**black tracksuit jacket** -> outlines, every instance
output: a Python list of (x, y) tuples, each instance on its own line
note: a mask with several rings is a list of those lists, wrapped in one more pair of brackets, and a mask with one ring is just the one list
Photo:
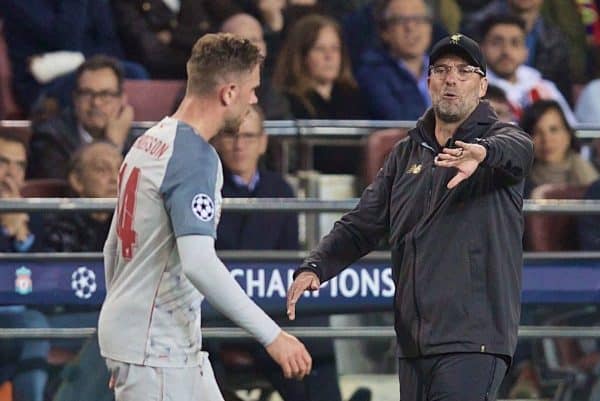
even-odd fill
[(522, 194), (524, 182), (532, 164), (533, 146), (529, 136), (516, 126), (499, 122), (487, 102), (481, 102), (456, 132), (453, 139), (484, 145), (488, 153), (473, 175), (452, 189), (447, 189), (447, 183), (457, 173), (455, 168), (434, 167), (434, 158), (441, 150), (434, 137), (434, 116), (430, 108), (407, 137), (396, 145), (372, 184), (365, 189), (357, 206), (337, 221), (332, 230), (310, 254), (297, 271), (313, 270), (324, 282), (373, 249), (384, 235), (388, 235), (392, 251), (393, 275), (396, 287), (394, 303), (395, 323), (400, 357), (416, 357), (454, 352), (484, 352), (512, 357), (516, 346), (520, 309), (523, 219), (522, 214)]

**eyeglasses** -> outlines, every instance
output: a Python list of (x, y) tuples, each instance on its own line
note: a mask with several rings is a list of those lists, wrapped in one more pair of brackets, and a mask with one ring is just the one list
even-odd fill
[(244, 132), (234, 133), (222, 132), (219, 137), (224, 141), (229, 143), (233, 143), (234, 141), (251, 142), (257, 141), (263, 134), (262, 133), (258, 133)]
[(457, 74), (459, 80), (464, 81), (469, 78), (470, 74), (475, 73), (480, 75), (485, 76), (484, 72), (478, 67), (473, 66), (469, 65), (447, 65), (442, 64), (438, 65), (432, 66), (429, 69), (430, 75), (438, 79), (442, 79), (446, 77), (453, 69), (456, 70)]
[(75, 92), (76, 96), (81, 100), (86, 102), (93, 101), (96, 97), (100, 102), (104, 103), (121, 96), (121, 91), (110, 91), (106, 90), (102, 91), (94, 91), (86, 89), (77, 89)]
[(432, 24), (432, 20), (431, 17), (424, 15), (412, 15), (404, 16), (398, 15), (396, 16), (391, 16), (385, 19), (384, 23), (389, 26), (396, 25), (408, 25), (409, 23), (422, 24)]

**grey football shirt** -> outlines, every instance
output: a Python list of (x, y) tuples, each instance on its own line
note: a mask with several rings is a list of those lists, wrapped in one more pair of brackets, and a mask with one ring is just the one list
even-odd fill
[(199, 365), (202, 361), (200, 324), (202, 295), (183, 274), (175, 238), (186, 235), (199, 235), (215, 237), (221, 206), (222, 168), (216, 151), (187, 124), (167, 117), (139, 138), (125, 158), (119, 174), (119, 195), (109, 237), (115, 239), (116, 245), (111, 255), (105, 255), (107, 295), (99, 318), (99, 339), (102, 355), (118, 361), (154, 366), (175, 367)]

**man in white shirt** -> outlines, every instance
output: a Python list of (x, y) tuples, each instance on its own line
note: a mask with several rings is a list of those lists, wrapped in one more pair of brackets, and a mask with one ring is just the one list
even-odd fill
[(570, 124), (576, 123), (575, 117), (568, 103), (553, 82), (543, 79), (541, 73), (534, 68), (525, 65), (529, 53), (525, 42), (526, 32), (525, 24), (520, 17), (512, 15), (491, 15), (482, 24), (482, 37), (481, 48), (488, 65), (488, 80), (490, 84), (497, 86), (504, 90), (518, 118), (524, 107), (538, 100), (545, 99), (557, 100), (563, 110)]
[(248, 41), (228, 34), (210, 34), (202, 37), (195, 45), (187, 65), (188, 81), (186, 94), (175, 114), (164, 119), (139, 138), (125, 158), (120, 170), (118, 203), (104, 250), (107, 294), (99, 319), (99, 344), (111, 373), (117, 401), (152, 400), (205, 401), (222, 400), (206, 352), (202, 351), (200, 323), (202, 299), (206, 298), (214, 307), (257, 338), (283, 370), (285, 376), (301, 378), (310, 372), (312, 361), (304, 346), (294, 337), (284, 332), (248, 298), (216, 255), (214, 244), (221, 206), (222, 167), (216, 152), (208, 142), (221, 130), (237, 130), (252, 104), (256, 103), (255, 89), (259, 86), (262, 57), (258, 49)]

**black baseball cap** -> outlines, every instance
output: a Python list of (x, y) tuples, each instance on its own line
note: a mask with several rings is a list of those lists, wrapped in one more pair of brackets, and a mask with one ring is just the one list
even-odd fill
[(429, 65), (430, 66), (434, 65), (437, 60), (441, 57), (448, 54), (453, 54), (465, 58), (470, 64), (480, 68), (486, 76), (486, 62), (479, 46), (477, 42), (465, 35), (458, 33), (442, 39), (435, 44), (430, 52)]

